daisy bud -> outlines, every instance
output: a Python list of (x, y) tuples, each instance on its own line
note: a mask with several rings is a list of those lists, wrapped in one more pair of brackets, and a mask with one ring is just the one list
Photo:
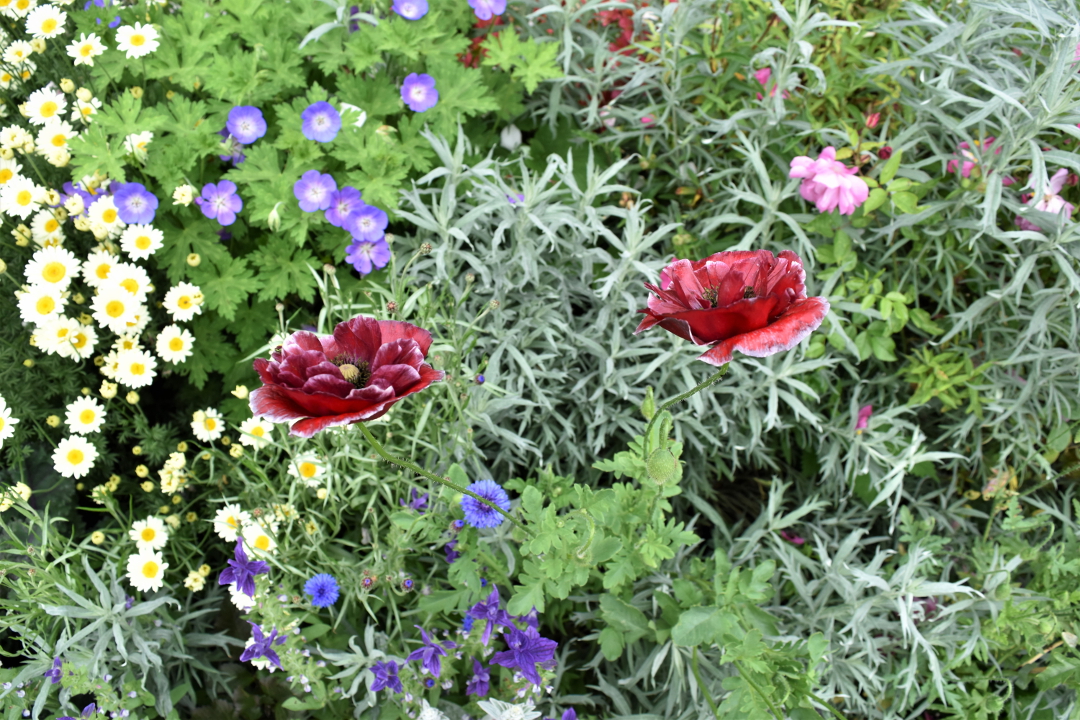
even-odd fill
[(328, 492), (326, 488), (319, 488), (316, 492), (317, 498), (320, 500), (324, 500), (328, 497)]
[(190, 511), (185, 514), (185, 520), (190, 523), (195, 523), (198, 519), (198, 515), (194, 512)]
[(26, 104), (24, 103), (17, 106), (17, 108), (23, 117), (29, 117), (28, 109)]
[(87, 217), (77, 217), (73, 222), (76, 229), (82, 231), (88, 231), (90, 228), (90, 223)]
[(235, 397), (242, 400), (247, 398), (249, 393), (248, 388), (244, 385), (237, 385), (233, 391), (230, 393)]
[(150, 481), (146, 481), (141, 483), (140, 487), (144, 492), (149, 493), (153, 491), (155, 487), (154, 483)]
[(67, 167), (70, 162), (71, 156), (67, 150), (62, 150), (49, 156), (48, 160), (54, 167), (61, 168)]
[(24, 224), (19, 224), (12, 233), (13, 237), (15, 237), (17, 241), (22, 240), (28, 241), (32, 236), (30, 229)]
[(130, 88), (131, 95), (136, 99), (141, 99), (144, 93), (143, 89), (139, 86), (134, 86)]
[(91, 389), (88, 387), (82, 387), (80, 391), (82, 395), (87, 396), (91, 393)]
[(171, 508), (167, 505), (163, 505), (158, 509), (159, 513), (159, 514), (166, 515), (170, 512)]
[(1, 259), (0, 260), (0, 274), (4, 274), (7, 270), (7, 266), (5, 262)]
[(44, 52), (47, 46), (47, 44), (44, 38), (35, 38), (30, 41), (30, 44), (34, 51), (35, 52), (40, 54)]
[(180, 441), (177, 445), (177, 451), (184, 454), (188, 449), (188, 444), (184, 441)]
[(99, 394), (105, 399), (111, 399), (115, 397), (117, 393), (117, 386), (115, 383), (111, 383), (107, 381), (103, 381), (100, 389), (99, 390)]
[(143, 449), (141, 446), (137, 445), (132, 447), (132, 454), (137, 456), (141, 456), (143, 453)]
[(92, 324), (93, 320), (92, 316), (86, 313), (81, 313), (78, 318), (79, 322), (84, 326), (88, 326)]
[(69, 214), (78, 216), (84, 212), (85, 206), (81, 196), (76, 194), (68, 197), (65, 201), (63, 207)]
[(201, 262), (201, 256), (197, 253), (190, 253), (186, 259), (187, 264), (192, 267), (197, 267)]
[[(179, 528), (181, 522), (179, 514), (171, 514), (165, 518), (165, 522), (174, 530)], [(178, 499), (179, 499), (179, 496), (174, 496)]]
[(14, 151), (9, 148), (5, 148), (0, 151), (0, 157), (6, 160), (11, 160), (14, 156)]
[(81, 87), (76, 90), (76, 95), (77, 99), (85, 103), (90, 102), (93, 98), (92, 91), (85, 87)]
[(71, 94), (70, 93), (74, 92), (75, 88), (73, 81), (68, 78), (62, 78), (59, 83), (61, 90), (65, 93)]
[(174, 495), (171, 502), (175, 505), (181, 503), (183, 498), (179, 495)]
[(91, 542), (96, 545), (101, 545), (105, 540), (105, 536), (103, 532), (99, 531), (94, 531), (91, 536)]
[(33, 154), (37, 148), (33, 139), (28, 139), (24, 144), (22, 150), (27, 154)]
[(243, 446), (237, 444), (231, 446), (229, 452), (230, 456), (237, 459), (242, 456), (244, 451)]
[(46, 418), (46, 424), (54, 428), (59, 427), (61, 420), (58, 415), (51, 415)]
[(137, 404), (139, 401), (139, 394), (135, 391), (131, 391), (125, 396), (125, 400), (130, 404)]
[(29, 338), (28, 343), (31, 347), (38, 347), (36, 335), (35, 334), (31, 334)]
[(208, 577), (212, 572), (212, 568), (207, 564), (202, 564), (198, 569), (199, 574), (204, 577)]
[(147, 466), (141, 464), (136, 467), (135, 471), (136, 475), (140, 478), (146, 478), (149, 474), (149, 470)]

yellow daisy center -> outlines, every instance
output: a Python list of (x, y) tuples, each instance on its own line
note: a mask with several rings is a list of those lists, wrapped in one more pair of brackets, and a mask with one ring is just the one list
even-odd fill
[(131, 363), (130, 370), (131, 374), (140, 376), (145, 374), (145, 365), (141, 363)]
[(239, 522), (235, 516), (230, 516), (225, 519), (225, 523), (229, 526), (233, 528), (239, 528)]
[(64, 264), (60, 262), (54, 261), (46, 264), (42, 272), (42, 277), (48, 282), (53, 283), (57, 283), (64, 279), (66, 275), (66, 268)]
[(62, 147), (66, 145), (66, 136), (63, 134), (54, 135), (51, 142), (54, 147)]
[(56, 114), (58, 107), (57, 103), (53, 101), (47, 101), (40, 107), (40, 114), (44, 117), (51, 117)]
[(105, 308), (105, 312), (109, 317), (116, 318), (124, 314), (125, 310), (125, 306), (123, 302), (116, 300), (108, 302)]
[(33, 198), (32, 193), (28, 190), (22, 190), (17, 194), (16, 198), (16, 202), (20, 205), (25, 206), (31, 203)]
[(256, 538), (254, 543), (254, 547), (260, 550), (265, 551), (269, 549), (270, 539), (265, 535), (261, 535)]
[(212, 418), (207, 418), (204, 422), (204, 428), (208, 431), (213, 432), (216, 428), (216, 421)]
[(144, 35), (140, 34), (131, 35), (130, 42), (131, 46), (140, 47), (146, 43), (146, 39)]
[(310, 478), (315, 476), (318, 469), (316, 465), (310, 462), (304, 462), (300, 464), (299, 469), (300, 475), (305, 478)]
[(36, 301), (35, 308), (38, 313), (42, 315), (46, 315), (50, 314), (55, 310), (56, 304), (53, 298), (48, 296), (45, 296)]
[(72, 342), (76, 349), (82, 349), (87, 343), (88, 339), (86, 335), (80, 332), (75, 334), (75, 338)]
[(171, 351), (176, 352), (181, 351), (184, 347), (184, 341), (180, 337), (175, 337), (169, 341), (168, 346)]
[(157, 576), (159, 569), (159, 565), (153, 561), (147, 561), (143, 566), (142, 573), (145, 578), (152, 579)]
[(57, 23), (56, 19), (52, 18), (47, 18), (42, 24), (41, 29), (42, 33), (50, 33), (54, 31), (57, 27)]
[(91, 43), (87, 43), (82, 46), (81, 47), (79, 52), (82, 57), (88, 57), (93, 54), (94, 48)]
[(136, 294), (139, 288), (138, 282), (131, 278), (129, 278), (124, 280), (119, 283), (124, 289), (133, 294)]
[(264, 428), (259, 424), (250, 430), (250, 434), (260, 438), (265, 436), (265, 432)]
[(98, 278), (103, 280), (107, 278), (110, 273), (111, 269), (111, 265), (107, 263), (101, 263), (96, 267), (95, 273)]
[(5, 169), (0, 169), (0, 184), (5, 183), (11, 179), (14, 175), (13, 171), (7, 168), (3, 168)]
[(79, 422), (85, 425), (88, 425), (92, 423), (96, 416), (96, 414), (93, 410), (89, 409), (85, 409), (80, 413), (79, 418)]
[(61, 327), (56, 331), (56, 335), (58, 339), (62, 339), (66, 338), (69, 332), (69, 329), (65, 327)]
[(140, 536), (143, 542), (152, 542), (156, 537), (156, 531), (150, 527), (146, 527), (141, 531)]
[(189, 309), (192, 305), (192, 300), (190, 296), (183, 296), (178, 299), (177, 304), (179, 308), (184, 310)]
[(147, 236), (143, 235), (135, 239), (134, 244), (138, 250), (146, 250), (151, 246), (152, 242), (151, 238)]
[(83, 452), (78, 449), (72, 449), (67, 452), (66, 459), (71, 465), (78, 465), (82, 463), (85, 457)]
[(49, 218), (44, 224), (44, 228), (46, 232), (51, 233), (56, 231), (59, 227), (59, 222), (54, 218)]
[(108, 208), (103, 212), (102, 216), (102, 220), (107, 223), (112, 223), (116, 221), (118, 214), (117, 210), (112, 208)]

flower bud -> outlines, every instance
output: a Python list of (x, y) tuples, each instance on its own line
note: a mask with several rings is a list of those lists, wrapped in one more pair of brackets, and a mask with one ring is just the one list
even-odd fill
[(55, 428), (59, 426), (61, 422), (59, 416), (55, 415), (51, 415), (46, 418), (45, 422), (49, 426)]
[(500, 143), (503, 148), (510, 152), (515, 150), (522, 144), (522, 133), (513, 123), (502, 130), (500, 134)]
[(75, 86), (73, 81), (68, 78), (62, 78), (59, 83), (61, 90), (65, 93), (69, 94), (75, 91)]
[(880, 115), (879, 111), (874, 113), (870, 113), (865, 116), (865, 126), (870, 129), (875, 128), (878, 124), (880, 120)]
[(678, 461), (670, 450), (666, 448), (658, 448), (651, 453), (646, 463), (646, 468), (648, 476), (659, 485), (664, 485), (676, 478), (678, 471)]
[(90, 541), (95, 545), (99, 545), (103, 544), (105, 540), (105, 536), (103, 532), (99, 531), (95, 531), (91, 534)]
[(35, 52), (40, 54), (44, 52), (47, 46), (46, 40), (43, 38), (35, 38), (30, 40), (30, 44), (34, 51)]
[(397, 303), (394, 301), (387, 301), (386, 308), (389, 313), (393, 313), (397, 311)]
[(141, 99), (144, 93), (143, 88), (139, 86), (134, 86), (130, 88), (131, 95), (136, 99)]
[(424, 242), (420, 247), (418, 252), (422, 255), (426, 255), (430, 253), (433, 249), (431, 244)]
[(133, 405), (138, 403), (140, 398), (138, 393), (133, 390), (126, 394), (125, 399), (128, 403)]
[(240, 385), (238, 384), (231, 393), (235, 397), (242, 400), (247, 398), (249, 393), (248, 388), (244, 385)]
[(878, 152), (878, 156), (880, 160), (887, 160), (892, 157), (893, 149), (889, 146), (883, 146)]
[(155, 488), (155, 484), (151, 481), (146, 481), (142, 483), (141, 482), (140, 486), (143, 491), (147, 493), (152, 492)]
[(10, 160), (14, 158), (14, 151), (10, 148), (4, 148), (0, 150), (0, 157), (6, 160)]
[(141, 446), (137, 445), (132, 447), (132, 454), (137, 456), (141, 456), (143, 453), (143, 449)]
[(149, 474), (149, 470), (147, 466), (140, 464), (135, 468), (135, 474), (140, 478), (146, 478)]
[(0, 260), (0, 274), (2, 274), (6, 273), (7, 269), (7, 267), (6, 262), (1, 259)]
[(85, 87), (81, 87), (76, 90), (76, 96), (78, 100), (85, 103), (90, 102), (93, 98), (92, 91)]
[(103, 381), (98, 393), (105, 399), (111, 399), (115, 397), (117, 393), (117, 384), (106, 381)]
[(23, 360), (23, 365), (28, 368), (30, 368), (34, 367), (35, 363), (33, 359), (28, 359)]
[(277, 232), (280, 230), (281, 222), (280, 216), (278, 210), (278, 208), (282, 202), (278, 202), (268, 215), (267, 222), (269, 229), (273, 232)]
[(201, 262), (201, 256), (197, 253), (190, 253), (186, 259), (187, 264), (192, 267), (198, 267)]

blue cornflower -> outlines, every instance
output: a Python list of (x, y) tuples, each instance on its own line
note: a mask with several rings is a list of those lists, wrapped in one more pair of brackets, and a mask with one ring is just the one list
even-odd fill
[(301, 115), (302, 123), (302, 132), (305, 138), (323, 143), (333, 141), (341, 127), (341, 118), (339, 113), (329, 102), (319, 101), (308, 106)]
[(472, 657), (474, 668), (474, 672), (473, 677), (467, 682), (466, 691), (466, 695), (476, 695), (479, 697), (484, 697), (488, 694), (490, 687), (490, 674), (489, 670), (485, 669), (481, 663)]
[(535, 628), (529, 627), (524, 632), (513, 626), (507, 638), (508, 650), (496, 653), (491, 659), (491, 663), (500, 665), (504, 667), (518, 669), (524, 677), (535, 685), (541, 685), (542, 681), (536, 668), (537, 665), (552, 661), (558, 643), (540, 636)]
[(413, 652), (407, 657), (407, 661), (420, 660), (423, 667), (436, 678), (440, 677), (441, 667), (441, 657), (447, 656), (446, 650), (457, 648), (457, 644), (451, 641), (446, 641), (440, 644), (430, 639), (424, 629), (418, 625), (414, 625), (420, 630), (423, 641), (423, 646)]
[(469, 0), (468, 4), (474, 11), (475, 16), (479, 19), (484, 21), (491, 20), (494, 15), (502, 15), (506, 10), (506, 0)]
[(410, 73), (405, 79), (401, 88), (401, 96), (406, 105), (414, 112), (425, 112), (437, 104), (439, 97), (434, 78), (427, 74)]
[[(465, 514), (465, 522), (476, 528), (483, 528), (496, 527), (504, 521), (504, 517), (499, 513), (487, 505), (472, 497), (466, 495), (461, 498), (461, 506)], [(467, 489), (501, 508), (505, 511), (510, 511), (510, 500), (508, 494), (497, 484), (493, 480), (487, 479), (470, 484)]]
[(395, 661), (381, 661), (373, 665), (370, 669), (376, 680), (368, 688), (373, 692), (377, 692), (384, 689), (390, 689), (397, 693), (401, 693), (405, 691), (398, 675), (399, 668)]
[(299, 201), (300, 209), (306, 212), (313, 212), (329, 208), (333, 194), (337, 191), (336, 183), (331, 175), (320, 173), (316, 170), (309, 170), (303, 174), (299, 180), (294, 184), (294, 195)]
[(226, 585), (235, 583), (240, 591), (250, 597), (254, 597), (255, 591), (255, 576), (268, 572), (268, 564), (264, 561), (250, 561), (243, 549), (243, 537), (237, 536), (236, 547), (234, 551), (234, 559), (227, 562), (231, 567), (222, 571), (219, 576), (219, 585)]
[(456, 532), (457, 532), (464, 528), (466, 522), (462, 519), (456, 519), (451, 525), (451, 529)]
[(411, 491), (411, 501), (407, 504), (404, 498), (399, 500), (399, 504), (421, 512), (422, 515), (424, 509), (427, 507), (428, 493), (420, 495), (414, 487)]
[(153, 222), (159, 203), (157, 198), (140, 183), (132, 182), (125, 184), (114, 193), (113, 197), (120, 219), (127, 224), (148, 224)]
[(495, 625), (501, 625), (514, 629), (512, 618), (505, 610), (500, 609), (500, 598), (497, 586), (493, 586), (493, 590), (486, 600), (475, 604), (467, 610), (466, 617), (476, 620), (484, 620), (486, 624), (482, 638), (482, 643), (486, 646)]
[(251, 144), (266, 134), (267, 125), (260, 109), (253, 106), (236, 106), (230, 110), (226, 125), (228, 132), (239, 142), (246, 145)]
[(414, 587), (414, 580), (410, 578), (407, 578), (402, 581), (402, 589), (405, 591), (412, 591)]
[(482, 374), (478, 374), (475, 378), (475, 384), (480, 385), (484, 384), (485, 380), (486, 380), (484, 375)]
[(366, 205), (362, 202), (362, 195), (357, 189), (350, 186), (345, 186), (331, 194), (329, 205), (325, 212), (325, 217), (330, 224), (336, 227), (343, 227), (348, 217)]
[(243, 207), (243, 201), (237, 194), (237, 186), (232, 181), (222, 180), (216, 184), (210, 183), (205, 184), (200, 197), (195, 198), (195, 203), (200, 206), (205, 217), (216, 220), (223, 226), (231, 225), (236, 219), (236, 215)]
[(420, 19), (426, 15), (429, 9), (427, 0), (394, 0), (393, 4), (391, 9), (397, 14), (405, 19), (414, 21)]
[(321, 608), (328, 607), (334, 604), (339, 596), (339, 590), (337, 580), (332, 576), (325, 573), (321, 573), (312, 577), (305, 583), (304, 590), (305, 594), (313, 596), (312, 605)]
[(50, 679), (52, 684), (56, 684), (59, 683), (62, 677), (62, 661), (60, 657), (54, 658), (52, 668), (44, 672), (43, 676)]
[(276, 667), (281, 668), (279, 655), (273, 650), (273, 645), (280, 645), (287, 641), (287, 636), (278, 636), (276, 628), (272, 628), (268, 636), (264, 635), (258, 624), (248, 621), (252, 628), (252, 635), (254, 639), (254, 643), (246, 648), (239, 658), (241, 662), (249, 661), (263, 656)]
[(355, 240), (375, 243), (384, 238), (385, 230), (388, 224), (388, 217), (384, 211), (375, 206), (365, 204), (347, 217), (342, 227), (349, 232)]
[(354, 240), (346, 249), (345, 260), (353, 265), (354, 269), (362, 275), (367, 275), (375, 270), (385, 267), (389, 262), (391, 255), (388, 245), (383, 238), (375, 241)]

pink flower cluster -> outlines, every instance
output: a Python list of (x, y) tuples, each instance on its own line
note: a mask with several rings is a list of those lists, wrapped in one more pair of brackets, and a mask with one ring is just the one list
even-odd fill
[[(1072, 204), (1064, 200), (1060, 193), (1067, 181), (1069, 174), (1067, 169), (1062, 168), (1058, 170), (1050, 180), (1048, 185), (1041, 194), (1042, 198), (1032, 206), (1036, 210), (1053, 214), (1064, 214), (1066, 218), (1070, 218), (1075, 208)], [(1018, 215), (1015, 220), (1017, 226), (1023, 230), (1042, 232), (1042, 228)]]
[(807, 156), (796, 157), (791, 161), (789, 177), (803, 179), (800, 189), (801, 196), (809, 202), (813, 202), (821, 213), (827, 213), (839, 207), (841, 215), (850, 215), (868, 198), (869, 188), (864, 180), (856, 176), (859, 168), (850, 168), (836, 159), (836, 149), (830, 145), (822, 151), (816, 161)]
[[(768, 85), (771, 77), (772, 71), (771, 67), (765, 67), (754, 72), (754, 77), (763, 87)], [(770, 98), (776, 95), (778, 83), (773, 83), (769, 93)], [(789, 99), (790, 95), (786, 89), (782, 93), (782, 99)], [(760, 92), (756, 94), (756, 99), (760, 101), (764, 98)]]
[[(961, 142), (958, 147), (960, 153), (964, 158), (962, 162), (957, 159), (952, 159), (947, 162), (947, 171), (951, 173), (956, 171), (957, 167), (960, 167), (962, 177), (969, 178), (972, 172), (979, 164), (979, 158), (972, 152), (970, 143), (965, 142)], [(978, 140), (973, 141), (975, 147), (983, 151), (987, 151), (995, 141), (995, 137), (990, 135), (986, 140), (981, 142)], [(994, 154), (1000, 154), (1002, 148), (998, 147)]]

